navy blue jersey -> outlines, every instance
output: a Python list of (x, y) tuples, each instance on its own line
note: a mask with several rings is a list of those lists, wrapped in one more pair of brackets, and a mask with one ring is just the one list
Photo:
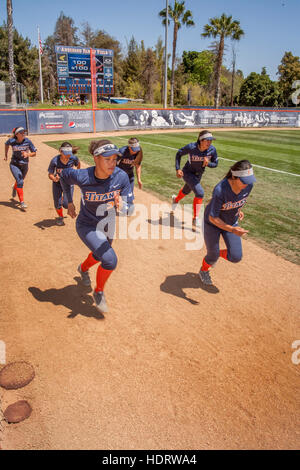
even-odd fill
[(127, 173), (129, 177), (135, 176), (134, 175), (134, 166), (132, 166), (132, 165), (134, 161), (137, 157), (140, 151), (132, 155), (131, 154), (129, 149), (128, 146), (124, 146), (119, 149), (119, 151), (122, 155), (122, 156), (118, 158), (117, 166)]
[(59, 176), (62, 170), (67, 168), (71, 168), (75, 166), (77, 167), (79, 164), (79, 160), (77, 156), (73, 155), (71, 155), (67, 163), (65, 164), (61, 161), (60, 156), (61, 155), (58, 155), (53, 158), (52, 159), (49, 165), (48, 169), (48, 173), (53, 174), (54, 174), (55, 177), (58, 173)]
[(188, 155), (188, 160), (182, 169), (184, 170), (201, 175), (204, 173), (205, 169), (203, 166), (203, 162), (205, 157), (209, 159), (208, 167), (213, 168), (217, 167), (218, 163), (218, 159), (217, 152), (214, 146), (212, 144), (206, 151), (200, 151), (197, 142), (195, 142), (187, 145), (178, 150), (175, 160), (175, 164), (176, 170), (180, 170), (180, 163), (182, 155)]
[(126, 198), (128, 204), (132, 204), (133, 196), (128, 176), (124, 171), (116, 167), (111, 176), (105, 179), (98, 179), (95, 175), (95, 166), (84, 169), (75, 170), (71, 168), (62, 170), (60, 182), (68, 198), (68, 202), (72, 202), (72, 197), (70, 189), (70, 185), (74, 184), (79, 186), (82, 194), (80, 211), (77, 219), (83, 224), (92, 225), (96, 224), (106, 216), (108, 210), (114, 208), (115, 200), (116, 196), (121, 195), (123, 199)]
[(246, 204), (248, 197), (253, 187), (253, 184), (250, 184), (238, 194), (235, 194), (232, 190), (227, 178), (223, 178), (214, 188), (212, 198), (207, 206), (205, 210), (205, 218), (206, 222), (209, 222), (209, 215), (215, 218), (219, 218), (227, 224), (232, 226), (238, 223), (239, 216), (239, 212), (242, 207)]
[(32, 152), (36, 152), (37, 150), (33, 143), (32, 144), (31, 140), (26, 137), (24, 139), (20, 144), (15, 137), (8, 139), (5, 143), (5, 145), (8, 145), (12, 147), (12, 154), (11, 163), (28, 164), (29, 159), (22, 156), (22, 152), (30, 150)]

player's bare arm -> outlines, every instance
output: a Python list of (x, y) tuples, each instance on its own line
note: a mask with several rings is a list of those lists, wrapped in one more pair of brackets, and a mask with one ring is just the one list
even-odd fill
[(48, 172), (48, 177), (51, 181), (56, 182), (57, 182), (61, 179), (60, 178), (58, 174), (56, 175), (49, 173)]
[(25, 158), (34, 157), (36, 156), (36, 152), (32, 152), (29, 150), (27, 151), (23, 151), (21, 152), (23, 157)]
[(68, 203), (68, 209), (67, 214), (72, 218), (76, 218), (77, 216), (76, 210), (75, 206), (73, 202), (69, 202), (71, 203)]
[(141, 175), (141, 166), (140, 164), (136, 166), (136, 170), (137, 180), (139, 187), (139, 189), (142, 189), (143, 185), (142, 186)]
[(6, 145), (5, 143), (5, 153), (4, 160), (7, 161), (8, 157), (8, 153), (9, 145)]

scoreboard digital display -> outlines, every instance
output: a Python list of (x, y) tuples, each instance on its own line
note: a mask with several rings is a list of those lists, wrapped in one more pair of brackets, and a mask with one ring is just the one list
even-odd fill
[[(55, 46), (57, 64), (58, 86), (59, 93), (68, 93), (91, 94), (91, 58), (90, 49), (86, 48), (66, 46)], [(96, 77), (96, 86), (97, 94), (106, 95), (113, 95), (113, 50), (101, 49), (93, 49), (95, 59)]]

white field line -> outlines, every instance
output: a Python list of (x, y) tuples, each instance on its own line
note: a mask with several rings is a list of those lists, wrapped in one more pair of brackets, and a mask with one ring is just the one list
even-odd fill
[[(300, 174), (296, 174), (284, 171), (266, 167), (254, 164), (251, 166), (266, 170), (270, 171), (284, 174), (293, 176), (300, 177)], [(168, 146), (160, 145), (162, 144), (157, 144), (140, 140), (140, 143), (159, 147), (176, 151), (178, 151), (178, 148), (173, 148)], [(222, 157), (218, 157), (218, 158), (223, 160), (232, 162), (236, 162), (238, 160), (233, 160), (226, 158)], [(120, 139), (125, 140), (126, 138), (118, 136), (119, 137), (113, 137)]]

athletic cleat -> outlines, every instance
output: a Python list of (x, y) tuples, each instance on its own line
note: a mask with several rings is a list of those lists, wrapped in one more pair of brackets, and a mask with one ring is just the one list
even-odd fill
[(105, 297), (103, 292), (98, 292), (94, 291), (93, 293), (93, 297), (96, 305), (96, 307), (101, 313), (105, 313), (108, 312), (108, 308)]
[(17, 194), (17, 192), (15, 186), (16, 185), (13, 185), (12, 190), (12, 198), (15, 198)]
[(172, 195), (172, 207), (171, 211), (174, 212), (175, 212), (176, 208), (178, 204), (175, 200), (176, 200), (176, 195)]
[(25, 202), (21, 202), (20, 204), (20, 208), (23, 210), (24, 210), (28, 207), (26, 203)]
[(57, 225), (61, 226), (65, 225), (64, 220), (64, 218), (62, 217), (58, 217), (56, 220)]
[(88, 271), (83, 272), (81, 268), (81, 264), (80, 264), (77, 269), (81, 277), (82, 282), (84, 286), (89, 287), (91, 286), (91, 282), (90, 278), (89, 273)]
[(200, 217), (195, 217), (194, 219), (193, 217), (192, 224), (192, 225), (196, 227), (200, 227), (201, 226), (201, 222), (199, 218)]
[(210, 275), (210, 272), (208, 271), (204, 271), (200, 270), (199, 272), (199, 276), (201, 281), (204, 285), (213, 285)]

